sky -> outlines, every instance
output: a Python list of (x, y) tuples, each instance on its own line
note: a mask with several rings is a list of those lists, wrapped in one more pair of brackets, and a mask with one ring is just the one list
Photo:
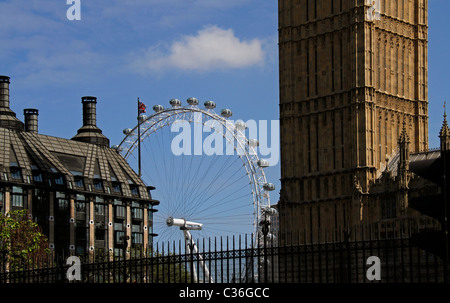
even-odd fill
[[(81, 96), (94, 96), (98, 97), (97, 112), (97, 124), (111, 141), (111, 145), (119, 144), (124, 137), (122, 130), (136, 125), (136, 101), (138, 97), (150, 108), (157, 103), (168, 108), (170, 99), (177, 98), (185, 103), (188, 97), (197, 97), (201, 103), (207, 100), (215, 100), (218, 109), (227, 108), (233, 110), (233, 120), (279, 120), (277, 1), (273, 0), (103, 0), (81, 0), (81, 20), (69, 20), (66, 12), (73, 6), (64, 0), (0, 0), (0, 74), (11, 77), (11, 107), (22, 120), (24, 108), (39, 108), (39, 133), (71, 139), (82, 124)], [(429, 0), (429, 135), (430, 147), (437, 147), (439, 143), (437, 136), (442, 123), (443, 103), (448, 98), (450, 74), (450, 40), (448, 20), (450, 0)], [(267, 170), (267, 178), (279, 188), (279, 165)]]

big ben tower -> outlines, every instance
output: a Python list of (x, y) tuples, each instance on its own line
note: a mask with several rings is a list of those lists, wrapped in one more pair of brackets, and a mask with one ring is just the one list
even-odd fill
[(339, 227), (360, 222), (364, 220), (354, 208), (352, 197), (356, 189), (363, 194), (368, 192), (371, 184), (385, 168), (386, 162), (398, 153), (398, 142), (404, 126), (410, 140), (410, 152), (416, 152), (428, 149), (427, 46), (428, 0), (279, 0), (279, 71), (280, 93), (281, 170), (280, 233), (301, 229), (314, 230)]

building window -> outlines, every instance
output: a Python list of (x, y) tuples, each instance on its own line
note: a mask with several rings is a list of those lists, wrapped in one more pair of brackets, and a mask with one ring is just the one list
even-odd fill
[(126, 208), (123, 206), (115, 206), (115, 214), (117, 218), (125, 218), (126, 216)]
[(138, 191), (138, 187), (135, 185), (130, 185), (130, 190), (132, 195), (138, 196), (139, 195)]
[(135, 245), (142, 245), (143, 243), (143, 236), (142, 229), (140, 224), (132, 224), (132, 238), (131, 236), (132, 244)]
[(36, 165), (31, 165), (32, 173), (34, 182), (39, 182), (39, 183), (43, 182), (43, 178), (42, 173)]
[(11, 178), (14, 180), (22, 180), (22, 177), (20, 168), (16, 166), (11, 166), (10, 169), (11, 174)]
[(63, 176), (56, 176), (54, 180), (56, 186), (57, 185), (64, 185), (64, 181)]
[(14, 207), (18, 207), (23, 208), (25, 204), (26, 200), (26, 196), (24, 195), (23, 188), (15, 186), (13, 186), (12, 189), (11, 196), (10, 201), (11, 199), (11, 205)]
[(84, 220), (78, 220), (76, 221), (75, 234), (76, 254), (78, 255), (82, 255), (86, 253), (86, 249), (87, 241), (89, 233), (89, 229), (87, 227), (86, 229), (86, 224)]
[(56, 192), (56, 197), (57, 207), (58, 211), (64, 212), (68, 211), (69, 207), (69, 202), (66, 198), (66, 197), (65, 193), (61, 192)]
[(382, 198), (381, 201), (381, 218), (384, 219), (389, 219), (396, 218), (396, 202), (395, 198), (391, 197), (387, 198)]
[(116, 245), (121, 247), (123, 245), (124, 241), (123, 237), (125, 236), (125, 232), (120, 230), (118, 230), (114, 232), (115, 234), (115, 238), (114, 236), (115, 243)]
[(95, 203), (95, 214), (99, 215), (103, 215), (105, 214), (104, 210), (105, 206), (106, 205), (102, 204)]
[(115, 193), (119, 193), (120, 195), (121, 191), (121, 188), (120, 183), (115, 182), (115, 183), (112, 184), (114, 194)]
[(115, 199), (113, 203), (114, 203), (114, 207), (115, 215), (116, 218), (120, 218), (122, 219), (126, 217), (126, 209), (121, 200)]
[(79, 188), (84, 188), (84, 183), (83, 178), (78, 177), (76, 178), (75, 179), (75, 186)]
[(34, 182), (42, 183), (43, 181), (42, 173), (40, 172), (33, 172), (33, 178)]
[(96, 224), (95, 233), (95, 240), (105, 240), (105, 235), (106, 231), (103, 223), (98, 223)]
[(143, 234), (141, 233), (135, 232), (133, 233), (132, 234), (132, 244), (135, 245), (143, 245)]
[(85, 196), (80, 194), (77, 194), (76, 197), (75, 205), (77, 213), (78, 212), (86, 212), (86, 205)]
[(96, 191), (103, 191), (103, 184), (101, 180), (94, 180), (94, 187)]
[(133, 219), (137, 219), (142, 220), (143, 218), (143, 209), (139, 208), (133, 208), (132, 211), (132, 215)]
[(133, 201), (131, 207), (132, 205), (131, 211), (133, 220), (134, 219), (143, 220), (143, 208), (140, 207), (139, 203)]
[(153, 209), (153, 205), (149, 204), (148, 207), (147, 217), (149, 218), (147, 218), (150, 226), (151, 225), (153, 224), (151, 223), (153, 220), (153, 214), (154, 210)]

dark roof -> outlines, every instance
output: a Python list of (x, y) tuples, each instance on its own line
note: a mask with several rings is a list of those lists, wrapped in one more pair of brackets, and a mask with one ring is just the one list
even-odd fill
[[(0, 76), (0, 150), (4, 152), (0, 153), (0, 182), (9, 186), (15, 183), (20, 184), (42, 186), (52, 186), (52, 180), (56, 175), (59, 179), (64, 175), (66, 183), (57, 185), (80, 191), (93, 192), (99, 194), (103, 189), (93, 187), (99, 180), (103, 182), (105, 193), (122, 197), (152, 201), (149, 192), (154, 187), (147, 187), (126, 161), (116, 150), (109, 147), (109, 140), (96, 125), (96, 108), (97, 98), (90, 96), (82, 97), (83, 113), (83, 125), (72, 139), (59, 138), (37, 133), (37, 121), (38, 109), (24, 109), (25, 123), (21, 122), (10, 108), (9, 88), (10, 80), (9, 76)], [(118, 183), (121, 183), (121, 192), (115, 192), (111, 187)], [(82, 187), (77, 185), (78, 178), (82, 178), (85, 182)], [(37, 174), (43, 174), (42, 178), (32, 178)], [(43, 178), (47, 178), (47, 183), (43, 184)], [(134, 192), (137, 186), (138, 195)]]
[(11, 169), (20, 168), (23, 176), (24, 183), (28, 183), (27, 178), (33, 183), (33, 171), (40, 171), (49, 174), (63, 174), (68, 182), (73, 182), (76, 177), (84, 177), (93, 180), (97, 179), (109, 182), (119, 182), (127, 186), (122, 186), (122, 195), (132, 197), (129, 185), (133, 184), (139, 187), (139, 196), (144, 199), (151, 199), (143, 182), (120, 154), (114, 149), (104, 146), (29, 132), (9, 129), (0, 127), (0, 148), (3, 152), (0, 156), (0, 169), (1, 173), (0, 180), (5, 182), (5, 174), (10, 176)]
[[(409, 161), (409, 166), (419, 166), (426, 162), (433, 162), (437, 159), (440, 158), (441, 153), (439, 149), (432, 149), (434, 150), (430, 150), (416, 153), (410, 154)], [(399, 151), (397, 150), (391, 157), (391, 158), (387, 165), (388, 165), (388, 169), (391, 173), (392, 176), (397, 176), (398, 172), (398, 164), (400, 157)]]

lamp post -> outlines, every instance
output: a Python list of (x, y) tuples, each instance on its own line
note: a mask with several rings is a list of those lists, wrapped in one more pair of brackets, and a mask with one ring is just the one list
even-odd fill
[(267, 283), (267, 278), (268, 262), (267, 257), (268, 259), (267, 252), (267, 236), (269, 232), (270, 221), (268, 220), (266, 216), (267, 216), (266, 211), (264, 214), (264, 219), (260, 222), (261, 228), (263, 234), (264, 256), (264, 283)]
[(128, 246), (129, 235), (124, 235), (122, 236), (118, 239), (122, 241), (123, 253), (124, 271), (123, 273), (124, 277), (124, 283), (126, 283), (126, 250)]

